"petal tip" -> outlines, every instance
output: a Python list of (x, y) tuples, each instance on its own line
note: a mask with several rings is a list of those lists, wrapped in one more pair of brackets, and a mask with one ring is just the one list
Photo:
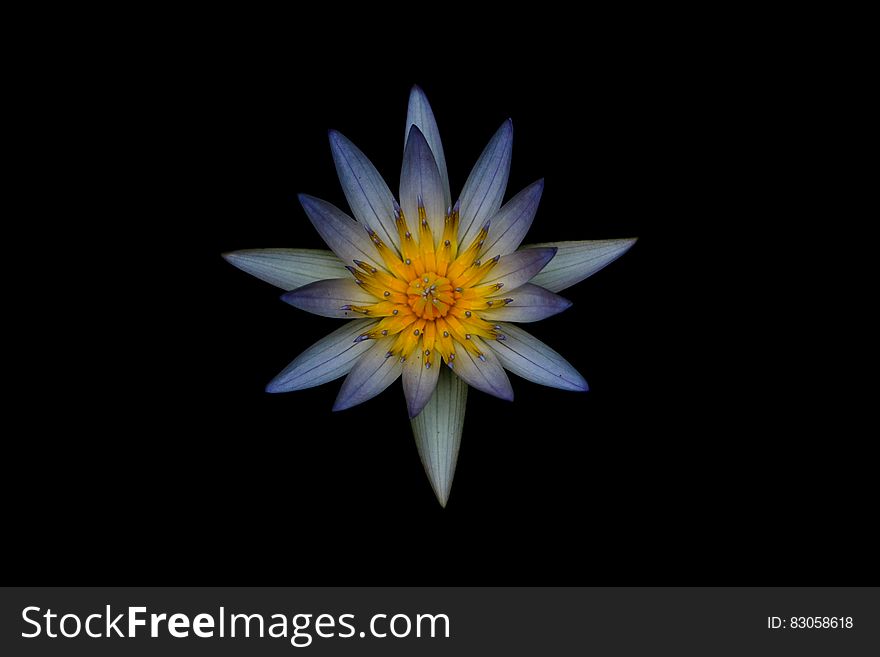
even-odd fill
[(265, 392), (270, 394), (274, 394), (281, 393), (286, 391), (281, 385), (277, 378), (271, 380), (265, 387)]
[(410, 143), (409, 138), (420, 137), (423, 142), (427, 145), (427, 141), (424, 135), (419, 126), (414, 123), (410, 126), (407, 141), (407, 145)]
[(510, 384), (509, 380), (506, 376), (503, 378), (507, 379), (507, 386), (501, 387), (494, 387), (493, 391), (495, 397), (502, 400), (510, 402), (514, 402), (514, 393), (512, 385)]

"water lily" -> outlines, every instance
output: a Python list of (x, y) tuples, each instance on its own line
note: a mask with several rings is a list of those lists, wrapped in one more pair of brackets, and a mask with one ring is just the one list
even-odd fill
[(372, 399), (400, 377), (420, 457), (438, 500), (445, 507), (450, 491), (462, 433), (468, 386), (509, 401), (515, 396), (505, 369), (536, 383), (575, 392), (587, 391), (587, 382), (560, 354), (515, 324), (538, 321), (567, 309), (572, 304), (556, 293), (588, 277), (627, 251), (636, 239), (561, 242), (520, 246), (535, 216), (544, 186), (543, 179), (534, 182), (502, 205), (510, 170), (513, 131), (510, 119), (499, 128), (479, 158), (455, 203), (451, 195), (445, 158), (435, 117), (423, 91), (416, 86), (410, 93), (398, 201), (374, 166), (353, 143), (336, 131), (330, 131), (330, 144), (337, 172), (354, 219), (332, 204), (304, 194), (299, 197), (306, 214), (331, 251), (304, 249), (250, 249), (223, 255), (232, 265), (287, 291), (281, 299), (297, 308), (322, 316), (349, 320), (344, 325), (303, 352), (267, 385), (268, 393), (288, 392), (316, 386), (346, 376), (332, 410), (340, 411)]

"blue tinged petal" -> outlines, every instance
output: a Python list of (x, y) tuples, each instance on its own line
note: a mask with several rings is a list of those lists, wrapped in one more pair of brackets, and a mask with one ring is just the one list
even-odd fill
[(556, 252), (554, 248), (547, 248), (543, 249), (525, 249), (500, 257), (499, 261), (479, 285), (495, 283), (503, 284), (498, 294), (504, 294), (504, 290), (513, 290), (530, 281), (554, 256)]
[(483, 354), (483, 359), (475, 357), (462, 345), (455, 341), (455, 358), (452, 363), (453, 371), (469, 385), (490, 395), (509, 401), (513, 400), (514, 394), (509, 379), (490, 348), (479, 338), (473, 335), (472, 339)]
[(435, 392), (421, 412), (411, 422), (418, 452), (433, 490), (442, 507), (446, 507), (454, 475), (459, 451), (466, 408), (468, 386), (447, 367), (437, 367), (440, 372)]
[(347, 276), (348, 272), (340, 259), (331, 251), (311, 249), (278, 249), (249, 249), (230, 252), (222, 255), (225, 260), (234, 266), (260, 279), (284, 290), (293, 290), (304, 285), (320, 280)]
[(351, 310), (349, 306), (376, 303), (375, 297), (365, 291), (349, 277), (314, 282), (282, 295), (282, 300), (297, 308), (317, 315), (334, 318), (363, 318), (363, 315)]
[(524, 330), (512, 324), (501, 323), (501, 332), (506, 339), (486, 342), (497, 355), (503, 366), (510, 371), (524, 378), (539, 384), (566, 390), (584, 392), (588, 390), (587, 382), (562, 356), (545, 344)]
[(637, 238), (554, 242), (523, 246), (523, 249), (532, 249), (554, 247), (558, 249), (557, 254), (542, 271), (533, 278), (532, 282), (555, 292), (561, 291), (585, 279), (603, 268), (618, 258), (631, 248)]
[[(344, 381), (333, 407), (334, 411), (344, 410), (364, 402), (378, 395), (394, 382), (401, 375), (402, 367), (399, 358), (387, 355), (393, 344), (395, 338), (385, 338), (375, 342), (360, 358)], [(374, 341), (367, 340), (362, 344), (368, 344)]]
[(409, 356), (405, 362), (402, 375), (403, 379), (403, 387), (410, 418), (414, 417), (421, 412), (434, 393), (441, 367), (439, 358), (435, 358), (434, 362), (430, 368), (425, 368), (425, 357), (422, 349), (418, 348)]
[(338, 176), (350, 207), (356, 219), (363, 224), (372, 228), (386, 244), (399, 246), (399, 239), (393, 214), (394, 210), (394, 198), (385, 181), (370, 161), (351, 141), (335, 130), (330, 130), (329, 136), (332, 153)]
[(427, 219), (433, 233), (435, 244), (439, 242), (444, 227), (447, 205), (444, 199), (442, 184), (438, 168), (431, 150), (419, 128), (412, 126), (406, 145), (400, 179), (400, 203), (412, 234), (417, 234), (419, 217), (418, 210), (419, 199), (421, 198), (427, 214)]
[(461, 196), (459, 237), (465, 246), (470, 244), (485, 222), (493, 217), (501, 205), (508, 181), (511, 159), (513, 134), (512, 121), (508, 120), (500, 127), (484, 150), (474, 167), (463, 188)]
[(480, 256), (506, 255), (515, 251), (519, 246), (532, 224), (540, 201), (545, 182), (541, 179), (525, 188), (504, 205), (492, 218), (489, 232)]
[(444, 197), (444, 207), (449, 207), (452, 203), (446, 162), (438, 128), (433, 112), (426, 96), (420, 87), (416, 85), (412, 88), (409, 99), (405, 133), (405, 146), (409, 139), (411, 126), (415, 125), (422, 133), (432, 152), (440, 174)]
[(509, 292), (502, 291), (502, 295), (495, 300), (492, 308), (480, 311), (480, 315), (488, 321), (533, 322), (541, 320), (559, 313), (572, 306), (572, 302), (537, 285), (527, 283)]
[(304, 194), (300, 194), (299, 199), (308, 217), (318, 232), (327, 244), (346, 265), (350, 265), (356, 260), (361, 260), (380, 267), (381, 260), (364, 227), (333, 205), (320, 199)]
[(266, 391), (272, 393), (289, 392), (313, 387), (336, 379), (349, 373), (357, 361), (371, 346), (370, 341), (354, 342), (357, 337), (374, 327), (378, 322), (374, 320), (354, 320), (334, 331), (307, 349), (294, 360), (268, 384)]

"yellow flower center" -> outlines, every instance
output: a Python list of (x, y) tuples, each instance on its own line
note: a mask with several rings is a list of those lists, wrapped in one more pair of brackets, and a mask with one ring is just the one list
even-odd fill
[(385, 244), (375, 231), (367, 230), (384, 263), (384, 269), (356, 260), (357, 268), (349, 267), (357, 284), (375, 298), (375, 303), (350, 307), (356, 313), (381, 319), (371, 331), (360, 336), (358, 340), (391, 338), (387, 357), (395, 356), (404, 361), (419, 349), (424, 355), (425, 368), (430, 368), (438, 355), (449, 365), (454, 365), (456, 346), (461, 346), (478, 358), (484, 357), (479, 346), (480, 339), (497, 339), (497, 327), (480, 316), (481, 311), (504, 305), (512, 300), (496, 297), (503, 284), (486, 279), (499, 260), (499, 256), (482, 261), (478, 258), (488, 234), (488, 224), (481, 229), (467, 248), (460, 252), (458, 240), (459, 216), (456, 208), (445, 215), (442, 236), (436, 242), (424, 209), (420, 202), (418, 236), (413, 235), (401, 210), (396, 211), (395, 216), (400, 242), (400, 251)]
[(431, 320), (437, 317), (445, 317), (455, 304), (455, 300), (452, 285), (448, 279), (433, 272), (427, 272), (411, 281), (407, 292), (409, 305), (417, 317)]

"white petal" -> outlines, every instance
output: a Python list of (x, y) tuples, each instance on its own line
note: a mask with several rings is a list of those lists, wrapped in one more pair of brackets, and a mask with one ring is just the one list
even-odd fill
[(363, 315), (353, 311), (345, 306), (370, 304), (377, 302), (376, 298), (366, 292), (349, 277), (319, 281), (307, 285), (282, 295), (282, 300), (297, 308), (322, 316), (336, 318), (362, 318)]
[(439, 132), (433, 112), (426, 96), (420, 87), (414, 86), (411, 91), (409, 99), (405, 133), (405, 147), (409, 137), (411, 125), (417, 126), (422, 133), (434, 156), (441, 178), (444, 195), (444, 207), (448, 207), (452, 204), (446, 163)]
[(513, 389), (506, 374), (492, 352), (480, 338), (474, 336), (472, 339), (483, 354), (485, 361), (471, 355), (464, 346), (455, 341), (455, 358), (452, 364), (455, 373), (471, 386), (489, 394), (509, 401), (513, 400)]
[(294, 360), (268, 384), (266, 391), (272, 393), (287, 392), (309, 388), (331, 381), (347, 374), (354, 366), (360, 356), (372, 346), (370, 341), (354, 342), (356, 338), (377, 324), (377, 320), (354, 320), (334, 331), (307, 349)]
[(637, 238), (622, 239), (573, 241), (545, 243), (524, 246), (523, 249), (550, 247), (557, 247), (558, 251), (556, 255), (544, 269), (533, 278), (531, 282), (546, 288), (554, 292), (558, 292), (583, 280), (608, 265), (626, 252), (635, 243)]
[(486, 310), (480, 311), (480, 315), (488, 321), (533, 322), (541, 320), (564, 311), (571, 306), (572, 302), (539, 286), (527, 283), (512, 291), (501, 296), (512, 300), (506, 304), (498, 297), (494, 307)]
[(513, 252), (517, 249), (527, 233), (532, 223), (539, 204), (544, 186), (544, 182), (543, 178), (525, 188), (505, 204), (491, 219), (491, 226), (480, 256), (506, 255)]
[(327, 244), (346, 265), (350, 265), (356, 260), (365, 261), (377, 267), (381, 260), (364, 227), (333, 205), (320, 199), (304, 194), (300, 194), (299, 199), (306, 213), (318, 232)]
[(337, 131), (331, 130), (329, 134), (331, 149), (338, 176), (350, 207), (356, 219), (374, 230), (386, 244), (392, 244), (399, 247), (399, 239), (394, 217), (394, 198), (386, 182), (366, 156), (349, 140)]
[(488, 341), (487, 343), (494, 351), (505, 368), (526, 379), (542, 385), (573, 391), (588, 391), (587, 381), (558, 353), (536, 338), (522, 329), (512, 324), (501, 323), (501, 332), (506, 338), (502, 341)]
[(524, 249), (501, 257), (497, 264), (479, 284), (502, 283), (502, 289), (512, 290), (530, 281), (554, 256), (555, 251), (552, 247), (544, 249)]
[(433, 233), (435, 244), (438, 243), (443, 230), (447, 205), (445, 203), (441, 178), (436, 162), (429, 146), (420, 130), (417, 126), (412, 126), (406, 145), (400, 179), (400, 203), (411, 232), (416, 236), (419, 227), (418, 198), (422, 199), (427, 215), (427, 219)]
[(442, 507), (446, 506), (454, 475), (459, 451), (466, 407), (468, 386), (447, 368), (439, 367), (440, 373), (435, 392), (421, 413), (411, 421), (418, 452), (433, 490)]
[(401, 375), (402, 365), (397, 357), (386, 357), (394, 342), (394, 338), (385, 338), (375, 342), (361, 357), (352, 369), (342, 386), (333, 407), (334, 411), (344, 410), (364, 402), (381, 393)]
[(241, 250), (223, 254), (223, 258), (236, 267), (262, 280), (285, 290), (291, 290), (318, 280), (343, 277), (350, 275), (336, 255), (329, 251), (310, 249), (280, 249), (255, 249)]
[(461, 195), (459, 236), (461, 241), (465, 246), (469, 245), (480, 229), (500, 208), (508, 180), (511, 160), (513, 131), (511, 120), (506, 120), (492, 138), (478, 160), (465, 184)]
[(429, 369), (425, 367), (425, 357), (420, 345), (407, 359), (404, 365), (402, 377), (404, 393), (407, 401), (410, 419), (414, 417), (420, 413), (431, 397), (437, 383), (439, 372), (441, 368), (439, 359), (435, 357), (434, 362)]

